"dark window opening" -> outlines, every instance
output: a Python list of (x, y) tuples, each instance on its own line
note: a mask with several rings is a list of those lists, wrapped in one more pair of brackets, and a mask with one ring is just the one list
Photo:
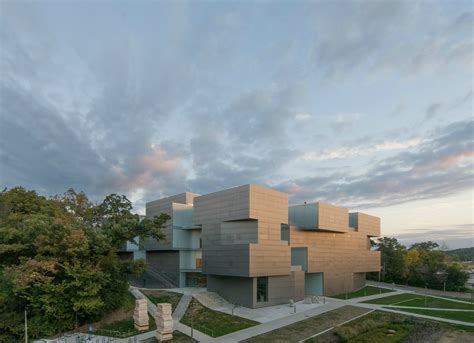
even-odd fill
[(281, 224), (281, 240), (289, 242), (289, 225), (283, 224)]
[(268, 300), (268, 277), (257, 277), (257, 302), (267, 302)]

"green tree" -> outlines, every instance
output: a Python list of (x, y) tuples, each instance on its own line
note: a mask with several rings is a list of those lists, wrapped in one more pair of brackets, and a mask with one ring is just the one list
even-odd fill
[(409, 250), (417, 249), (415, 250), (432, 251), (438, 249), (439, 247), (438, 243), (430, 241), (428, 241), (426, 242), (416, 243), (410, 246)]
[(387, 237), (381, 237), (376, 243), (376, 250), (381, 251), (381, 257), (383, 281), (388, 282), (402, 283), (405, 279), (406, 269), (405, 262), (406, 248), (398, 242), (397, 238)]
[(446, 290), (451, 291), (462, 291), (464, 288), (466, 283), (469, 278), (469, 274), (464, 270), (461, 264), (457, 263), (453, 263), (446, 268), (447, 275), (446, 284)]
[(48, 199), (30, 191), (18, 187), (0, 192), (0, 342), (19, 342), (23, 336), (23, 310), (28, 309), (30, 337), (35, 338), (69, 330), (84, 323), (98, 319), (106, 313), (120, 306), (128, 287), (127, 277), (129, 273), (143, 271), (144, 261), (121, 261), (117, 256), (117, 249), (129, 241), (150, 236), (158, 240), (163, 239), (161, 229), (170, 216), (162, 214), (159, 218), (140, 220), (139, 216), (131, 213), (132, 205), (126, 197), (114, 194), (108, 195), (100, 205), (93, 205), (84, 194), (69, 190), (64, 194)]

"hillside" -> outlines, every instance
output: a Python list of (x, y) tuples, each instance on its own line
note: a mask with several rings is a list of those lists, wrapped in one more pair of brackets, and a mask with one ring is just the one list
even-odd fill
[(471, 247), (467, 248), (463, 248), (446, 251), (444, 252), (459, 261), (470, 261), (470, 262), (474, 261), (474, 247)]

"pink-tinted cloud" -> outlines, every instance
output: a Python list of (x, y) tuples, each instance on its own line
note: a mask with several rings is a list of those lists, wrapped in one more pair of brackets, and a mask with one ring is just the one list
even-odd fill
[(129, 171), (122, 167), (117, 165), (112, 167), (112, 176), (114, 185), (118, 188), (127, 191), (132, 191), (138, 189), (148, 188), (159, 183), (162, 179), (166, 178), (178, 170), (180, 162), (179, 158), (171, 155), (159, 145), (152, 145), (150, 150), (147, 154), (140, 156), (136, 159), (136, 168), (133, 168)]

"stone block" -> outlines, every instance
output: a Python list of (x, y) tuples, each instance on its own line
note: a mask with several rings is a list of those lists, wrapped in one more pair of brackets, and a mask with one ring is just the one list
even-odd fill
[(157, 312), (155, 320), (156, 324), (156, 339), (159, 341), (164, 341), (171, 340), (173, 337), (172, 332), (173, 334), (173, 326), (172, 311), (171, 304), (165, 303), (157, 304)]
[(133, 316), (135, 328), (139, 331), (145, 331), (149, 329), (149, 318), (147, 308), (148, 304), (146, 299), (137, 299), (135, 303), (134, 315)]

